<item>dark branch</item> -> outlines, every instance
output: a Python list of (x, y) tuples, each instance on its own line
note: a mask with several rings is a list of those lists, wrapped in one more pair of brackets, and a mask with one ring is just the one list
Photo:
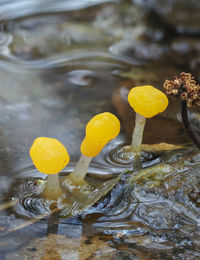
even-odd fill
[(200, 141), (198, 137), (196, 135), (192, 128), (188, 119), (187, 106), (186, 101), (181, 100), (181, 114), (183, 123), (186, 131), (195, 145), (200, 149)]

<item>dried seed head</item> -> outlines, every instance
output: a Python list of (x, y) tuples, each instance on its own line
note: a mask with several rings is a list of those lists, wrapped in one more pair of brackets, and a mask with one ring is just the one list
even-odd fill
[(186, 101), (188, 107), (195, 106), (200, 106), (200, 85), (196, 83), (193, 76), (189, 73), (182, 72), (180, 75), (180, 77), (179, 79), (176, 75), (174, 80), (167, 80), (165, 81), (163, 86), (166, 92), (166, 94), (171, 95), (173, 95), (179, 97), (184, 101)]

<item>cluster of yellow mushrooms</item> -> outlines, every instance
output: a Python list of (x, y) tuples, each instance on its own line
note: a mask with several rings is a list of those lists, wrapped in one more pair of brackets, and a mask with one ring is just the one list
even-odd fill
[[(120, 131), (120, 123), (117, 117), (109, 112), (98, 114), (89, 121), (86, 127), (85, 137), (81, 145), (81, 156), (79, 161), (73, 171), (66, 177), (75, 185), (82, 185), (88, 169), (88, 167), (93, 157), (97, 156), (108, 142), (116, 137)], [(30, 155), (35, 166), (41, 173), (48, 174), (47, 182), (42, 194), (45, 197), (51, 199), (55, 199), (62, 196), (62, 191), (60, 188), (60, 184), (58, 174), (69, 162), (70, 158), (66, 148), (56, 139), (44, 137), (39, 137), (35, 139), (30, 150)], [(151, 86), (142, 86), (138, 87), (135, 87), (130, 90), (128, 97), (128, 101), (130, 105), (136, 112), (136, 117), (135, 126), (132, 137), (131, 150), (134, 153), (140, 153), (144, 127), (146, 118), (150, 118), (164, 111), (168, 105), (168, 99), (164, 93), (157, 89)]]

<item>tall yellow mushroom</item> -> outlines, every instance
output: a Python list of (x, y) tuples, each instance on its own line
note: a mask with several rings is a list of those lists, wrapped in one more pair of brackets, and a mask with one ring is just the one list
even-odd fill
[(104, 112), (96, 115), (89, 121), (86, 127), (86, 134), (84, 139), (81, 145), (81, 154), (82, 154), (74, 170), (69, 176), (70, 179), (75, 183), (79, 183), (83, 182), (84, 179), (88, 169), (88, 167), (93, 157), (97, 156), (108, 142), (113, 139), (119, 134), (120, 130), (120, 123), (117, 117), (113, 115), (114, 114), (108, 112)]
[(69, 163), (70, 158), (66, 149), (58, 140), (51, 138), (43, 137), (40, 137), (36, 138), (32, 145), (30, 149), (30, 155), (32, 159), (33, 163), (38, 170), (42, 173), (48, 174), (47, 178), (47, 182), (45, 187), (42, 193), (42, 196), (49, 199), (56, 200), (62, 195), (62, 191), (60, 186), (59, 177), (58, 173)]
[(133, 132), (132, 139), (131, 148), (132, 152), (139, 153), (141, 152), (141, 146), (143, 137), (143, 133), (146, 120), (146, 118), (150, 118), (162, 112), (167, 108), (168, 104), (168, 99), (166, 95), (162, 92), (154, 87), (149, 85), (145, 85), (147, 86), (138, 86), (131, 89), (128, 96), (128, 101), (130, 105), (135, 111), (136, 112), (135, 127)]

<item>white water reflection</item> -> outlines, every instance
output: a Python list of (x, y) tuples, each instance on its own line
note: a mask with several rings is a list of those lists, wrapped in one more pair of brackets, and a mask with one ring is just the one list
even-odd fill
[(96, 5), (108, 2), (117, 2), (119, 1), (113, 0), (83, 0), (79, 1), (69, 0), (68, 1), (64, 0), (56, 0), (58, 1), (50, 0), (28, 0), (30, 1), (24, 0), (14, 0), (16, 1), (9, 0), (8, 0), (1, 1), (0, 19), (4, 20), (10, 19), (14, 19), (24, 17), (30, 15), (32, 15), (44, 13), (53, 13), (67, 11), (72, 11), (82, 9)]

